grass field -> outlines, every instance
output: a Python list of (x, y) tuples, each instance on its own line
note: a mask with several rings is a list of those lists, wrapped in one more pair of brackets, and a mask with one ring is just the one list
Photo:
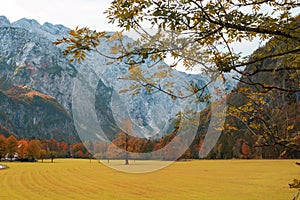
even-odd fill
[[(177, 162), (161, 170), (155, 172), (140, 174), (131, 174), (117, 171), (95, 161), (70, 159), (56, 159), (54, 164), (47, 161), (45, 163), (3, 163), (11, 167), (0, 171), (0, 200), (13, 199), (54, 199), (58, 200), (69, 199), (127, 199), (175, 199), (188, 200), (192, 199), (203, 200), (233, 200), (237, 199), (262, 200), (290, 200), (296, 191), (288, 188), (288, 184), (293, 178), (300, 177), (300, 168), (294, 164), (296, 160), (271, 160), (267, 161), (255, 160), (220, 160), (216, 161), (198, 160), (183, 162)], [(131, 165), (140, 165), (142, 161), (137, 161)]]

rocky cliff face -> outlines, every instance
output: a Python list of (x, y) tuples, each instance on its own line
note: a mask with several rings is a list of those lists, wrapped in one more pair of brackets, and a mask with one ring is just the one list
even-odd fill
[(4, 17), (0, 17), (0, 74), (1, 82), (0, 86), (1, 98), (0, 110), (1, 112), (0, 123), (5, 129), (18, 136), (27, 138), (36, 137), (54, 138), (59, 140), (63, 139), (70, 141), (79, 140), (73, 124), (71, 112), (71, 93), (73, 85), (72, 79), (76, 76), (77, 71), (73, 65), (69, 64), (68, 60), (61, 54), (61, 50), (50, 43), (57, 35), (61, 35), (69, 30), (62, 26), (55, 26), (47, 23), (43, 26), (39, 25), (36, 21), (24, 19), (18, 21), (12, 24)]
[(0, 16), (0, 26), (9, 26), (10, 25), (10, 21), (4, 16)]
[(12, 133), (19, 137), (28, 138), (54, 138), (58, 140), (64, 140), (70, 142), (78, 141), (78, 137), (74, 129), (72, 118), (58, 102), (52, 97), (35, 91), (25, 86), (12, 86), (5, 90), (0, 90), (0, 124)]
[[(137, 136), (149, 138), (155, 135), (159, 137), (163, 134), (159, 130), (163, 129), (166, 133), (171, 128), (170, 121), (182, 107), (168, 96), (161, 93), (150, 95), (146, 92), (142, 92), (133, 98), (129, 95), (119, 95), (118, 98), (114, 98), (114, 94), (119, 92), (120, 89), (128, 88), (131, 82), (121, 81), (117, 78), (124, 77), (128, 72), (128, 66), (124, 64), (116, 63), (108, 65), (109, 60), (94, 53), (89, 53), (87, 58), (84, 62), (79, 64), (69, 63), (68, 59), (63, 56), (61, 52), (64, 46), (55, 46), (51, 43), (61, 37), (68, 34), (69, 29), (61, 25), (55, 25), (48, 23), (41, 25), (35, 20), (24, 19), (11, 23), (3, 15), (0, 19), (0, 77), (2, 81), (2, 94), (0, 124), (4, 125), (8, 130), (24, 137), (37, 136), (48, 137), (73, 138), (76, 133), (73, 122), (72, 98), (75, 98), (82, 94), (74, 92), (77, 86), (74, 83), (80, 73), (87, 70), (96, 76), (86, 76), (84, 81), (92, 84), (95, 91), (90, 99), (95, 98), (94, 105), (90, 108), (96, 109), (97, 120), (103, 128), (104, 132), (112, 137), (119, 129), (117, 125), (119, 121), (128, 116), (136, 121), (137, 125), (146, 128)], [(13, 95), (7, 96), (7, 90), (12, 86), (25, 86), (32, 90), (49, 97), (42, 105), (36, 106), (35, 100), (40, 97), (25, 100), (28, 104), (24, 107), (23, 100), (12, 101)], [(175, 77), (173, 80), (189, 84), (193, 82), (202, 85), (208, 81), (209, 77), (190, 75), (184, 73), (174, 72)], [(111, 43), (103, 41), (104, 42), (99, 49), (103, 54), (110, 54)], [(54, 134), (55, 130), (60, 130), (62, 135)], [(26, 112), (28, 115), (28, 122), (24, 121)], [(233, 88), (234, 84), (229, 84), (227, 89)], [(125, 42), (130, 42), (131, 38), (125, 38)], [(34, 125), (39, 122), (39, 129)], [(184, 87), (180, 83), (177, 88)], [(10, 87), (4, 87), (3, 85), (9, 85)], [(55, 108), (52, 106), (55, 100)], [(52, 102), (48, 101), (51, 96)], [(121, 104), (125, 106), (118, 107)], [(61, 104), (60, 108), (57, 103)], [(143, 68), (147, 68), (146, 64)], [(52, 108), (54, 110), (49, 113)], [(6, 123), (10, 121), (13, 123)]]
[[(6, 76), (13, 85), (25, 85), (38, 91), (54, 97), (60, 103), (69, 111), (70, 109), (71, 95), (70, 90), (72, 87), (72, 79), (76, 74), (77, 71), (73, 65), (69, 64), (65, 57), (61, 54), (59, 49), (52, 45), (50, 40), (44, 37), (37, 30), (36, 32), (27, 30), (22, 28), (15, 27), (14, 24), (10, 25), (0, 27), (0, 62), (1, 64), (0, 77)], [(22, 26), (20, 21), (15, 23), (19, 26)], [(29, 28), (25, 22), (24, 27)]]

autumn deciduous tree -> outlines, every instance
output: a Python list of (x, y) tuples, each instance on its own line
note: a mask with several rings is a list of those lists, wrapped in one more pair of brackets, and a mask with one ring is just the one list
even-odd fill
[(23, 160), (28, 154), (28, 141), (24, 139), (22, 139), (18, 141), (18, 158), (22, 159)]
[(12, 135), (8, 137), (7, 140), (7, 150), (8, 156), (10, 159), (12, 161), (14, 157), (17, 152), (18, 148), (18, 142), (16, 138), (17, 137), (15, 137)]
[(125, 165), (128, 165), (129, 163), (129, 150), (131, 150), (129, 144), (130, 133), (131, 135), (133, 132), (133, 126), (130, 120), (131, 119), (125, 119), (127, 120), (123, 120), (121, 124), (121, 129), (122, 127), (123, 131), (120, 131), (117, 135), (117, 136), (113, 141), (113, 142), (115, 146), (120, 148), (119, 152), (123, 154), (122, 157), (124, 157), (125, 161)]
[[(88, 158), (92, 159), (92, 155), (90, 153), (87, 149), (86, 147), (87, 143), (83, 144), (82, 142), (77, 142), (79, 143), (74, 143), (71, 147), (71, 153), (74, 158)], [(90, 149), (92, 149), (92, 146), (90, 146)], [(89, 143), (87, 144), (91, 144), (93, 143)]]
[(57, 152), (55, 151), (50, 151), (48, 152), (48, 156), (51, 160), (51, 164), (52, 163), (54, 162), (54, 158), (58, 157), (57, 156)]
[[(237, 93), (233, 95), (229, 102), (230, 106), (229, 115), (238, 119), (240, 123), (239, 126), (239, 130), (234, 130), (234, 132), (245, 132), (256, 137), (255, 147), (268, 147), (273, 148), (273, 154), (278, 154), (274, 158), (279, 158), (281, 153), (285, 154), (287, 152), (293, 153), (300, 152), (300, 141), (297, 133), (300, 127), (300, 123), (298, 119), (299, 111), (299, 102), (295, 101), (292, 93), (287, 93), (276, 91), (271, 91), (267, 93), (264, 93), (254, 88), (244, 86), (239, 88)], [(233, 119), (230, 123), (234, 123)], [(273, 78), (277, 80), (277, 77)]]
[(48, 140), (47, 145), (48, 143), (47, 149), (48, 147), (49, 151), (54, 151), (58, 152), (59, 145), (57, 141), (56, 140), (52, 138), (53, 139)]
[(242, 150), (241, 148), (242, 152), (243, 155), (245, 159), (246, 157), (246, 159), (249, 158), (249, 157), (251, 153), (251, 152), (248, 142), (244, 141), (242, 145)]
[(129, 163), (129, 137), (128, 133), (123, 132), (119, 132), (116, 139), (113, 141), (117, 147), (118, 147), (122, 150), (123, 156), (125, 160), (125, 165), (128, 165)]
[(47, 153), (45, 149), (41, 149), (40, 152), (39, 157), (41, 160), (43, 164), (44, 159), (47, 157)]
[(41, 144), (39, 140), (30, 140), (29, 144), (28, 145), (28, 157), (31, 159), (36, 159), (40, 156), (41, 148)]
[(69, 156), (69, 147), (68, 143), (64, 142), (66, 141), (62, 141), (58, 143), (58, 156), (61, 157), (65, 157)]
[(2, 135), (0, 135), (0, 163), (2, 160), (3, 157), (4, 159), (6, 152), (7, 146), (7, 142), (6, 138)]

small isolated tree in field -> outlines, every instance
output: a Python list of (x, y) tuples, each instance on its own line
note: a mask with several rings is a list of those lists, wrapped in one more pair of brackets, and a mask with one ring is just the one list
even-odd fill
[(128, 133), (123, 132), (119, 132), (117, 138), (113, 141), (115, 141), (116, 145), (117, 146), (123, 150), (124, 150), (124, 153), (125, 165), (129, 165), (129, 154), (128, 150), (129, 142), (128, 144), (129, 138), (129, 137)]
[(113, 141), (115, 141), (115, 145), (122, 149), (124, 152), (125, 165), (129, 165), (129, 151), (132, 150), (133, 144), (130, 144), (129, 134), (132, 134), (133, 132), (133, 125), (130, 119), (126, 119), (122, 121), (122, 127), (123, 131), (119, 132), (116, 139)]

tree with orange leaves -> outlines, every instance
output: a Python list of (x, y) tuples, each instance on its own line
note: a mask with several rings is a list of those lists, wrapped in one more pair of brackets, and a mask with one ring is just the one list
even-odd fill
[(2, 135), (0, 135), (0, 163), (3, 157), (4, 159), (5, 153), (6, 155), (7, 146), (7, 142), (6, 138)]
[(12, 135), (8, 137), (7, 140), (7, 150), (8, 156), (10, 159), (10, 161), (12, 161), (14, 157), (17, 152), (18, 148), (18, 142), (15, 136)]
[(28, 141), (24, 139), (22, 139), (18, 141), (18, 159), (19, 157), (22, 161), (28, 154)]
[(31, 159), (37, 159), (40, 155), (41, 148), (41, 144), (39, 140), (32, 140), (29, 142), (28, 149), (28, 157)]
[(244, 141), (242, 145), (242, 151), (243, 157), (247, 159), (248, 158), (250, 157), (251, 152), (248, 142)]

